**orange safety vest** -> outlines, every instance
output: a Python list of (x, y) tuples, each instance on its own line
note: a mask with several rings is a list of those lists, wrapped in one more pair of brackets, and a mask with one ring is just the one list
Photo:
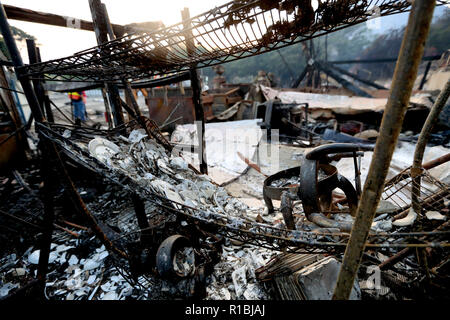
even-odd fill
[(70, 99), (75, 100), (77, 101), (81, 99), (81, 95), (77, 92), (69, 92), (68, 94)]

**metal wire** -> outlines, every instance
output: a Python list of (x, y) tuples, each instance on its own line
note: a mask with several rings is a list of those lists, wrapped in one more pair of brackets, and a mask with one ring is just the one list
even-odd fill
[[(331, 252), (345, 250), (346, 245), (349, 234), (345, 233), (313, 232), (282, 229), (265, 224), (250, 221), (213, 212), (208, 212), (179, 203), (170, 200), (163, 195), (154, 192), (136, 183), (122, 172), (109, 168), (90, 155), (86, 148), (79, 147), (80, 142), (76, 143), (64, 137), (50, 128), (40, 125), (38, 129), (42, 136), (56, 143), (63, 152), (76, 162), (110, 180), (116, 184), (131, 192), (137, 192), (141, 197), (146, 199), (165, 212), (174, 214), (186, 220), (205, 227), (210, 227), (214, 226), (219, 234), (247, 243), (274, 250), (285, 251), (295, 250), (300, 248), (306, 251), (312, 251), (319, 248)], [(437, 233), (430, 233), (424, 230), (424, 232), (404, 233), (374, 233), (369, 235), (367, 247), (374, 248), (389, 248), (422, 247), (430, 246), (437, 247), (446, 247), (450, 245), (445, 241), (440, 243), (438, 239), (445, 239), (449, 232)], [(427, 242), (416, 240), (422, 236), (426, 236), (431, 241)], [(120, 138), (110, 136), (112, 141), (120, 144)], [(145, 231), (135, 229), (134, 233)], [(60, 131), (64, 126), (58, 125)], [(133, 231), (125, 235), (131, 235)]]
[[(450, 187), (444, 183), (439, 181), (432, 176), (427, 170), (423, 169), (421, 175), (422, 185), (419, 200), (428, 211), (440, 211), (445, 208), (445, 203), (449, 201), (450, 197)], [(411, 204), (411, 192), (413, 187), (412, 180), (410, 173), (411, 168), (407, 168), (391, 179), (386, 183), (384, 191), (381, 199), (389, 201), (398, 207), (397, 212), (403, 212), (409, 209)]]
[[(409, 0), (398, 1), (390, 0), (324, 0), (316, 11), (304, 5), (300, 7), (297, 1), (287, 0), (280, 1), (258, 0), (235, 0), (192, 18), (186, 23), (191, 28), (184, 28), (183, 22), (151, 32), (129, 34), (100, 46), (89, 49), (69, 57), (23, 66), (21, 71), (32, 78), (42, 78), (47, 80), (70, 81), (101, 81), (120, 82), (122, 78), (133, 81), (154, 76), (184, 71), (195, 65), (198, 69), (236, 60), (274, 50), (330, 33), (366, 21), (375, 16), (385, 16), (408, 11), (411, 5)], [(438, 5), (449, 4), (449, 0), (439, 0)], [(195, 43), (194, 47), (187, 48), (185, 43)]]

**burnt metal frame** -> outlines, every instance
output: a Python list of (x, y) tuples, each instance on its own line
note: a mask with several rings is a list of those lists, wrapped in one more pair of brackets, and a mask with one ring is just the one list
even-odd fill
[[(332, 252), (345, 250), (348, 233), (321, 233), (282, 229), (265, 224), (255, 222), (235, 217), (230, 217), (222, 214), (207, 212), (172, 201), (161, 195), (136, 184), (121, 172), (115, 171), (91, 156), (88, 151), (84, 150), (74, 142), (64, 137), (51, 128), (38, 124), (38, 130), (42, 136), (56, 144), (61, 151), (79, 164), (131, 192), (136, 193), (141, 197), (153, 202), (163, 209), (180, 216), (186, 220), (207, 228), (215, 227), (218, 234), (247, 243), (274, 250), (283, 251), (295, 251), (299, 249), (310, 252), (320, 249)], [(367, 246), (374, 249), (379, 248), (396, 248), (438, 246), (448, 247), (449, 243), (425, 243), (421, 241), (417, 243), (412, 242), (416, 237), (425, 235), (430, 239), (436, 240), (440, 236), (449, 232), (434, 233), (428, 232), (411, 232), (399, 233), (381, 233), (369, 235)], [(334, 236), (341, 237), (341, 241), (335, 242), (321, 240)], [(135, 232), (146, 232), (144, 228)], [(98, 130), (95, 132), (99, 134), (104, 131)], [(59, 128), (65, 128), (61, 124)]]
[[(118, 82), (122, 77), (133, 81), (157, 75), (186, 71), (193, 65), (200, 68), (216, 65), (278, 49), (327, 34), (369, 20), (375, 7), (380, 9), (380, 17), (408, 11), (411, 5), (409, 1), (375, 0), (365, 2), (365, 11), (331, 24), (325, 24), (321, 17), (317, 17), (314, 23), (305, 31), (299, 30), (294, 34), (273, 34), (273, 27), (278, 23), (292, 22), (293, 18), (286, 10), (282, 11), (275, 8), (263, 9), (258, 7), (259, 1), (253, 0), (237, 6), (235, 1), (228, 3), (190, 19), (192, 27), (185, 29), (182, 22), (153, 32), (130, 34), (68, 57), (22, 67), (22, 72), (33, 78), (44, 78), (48, 80), (71, 81), (99, 81)], [(202, 44), (191, 49), (188, 55), (185, 45), (187, 32), (192, 34), (191, 42)], [(238, 14), (242, 19), (227, 28), (227, 17)], [(438, 4), (447, 4), (449, 0), (439, 0)], [(254, 23), (248, 23), (251, 19)]]

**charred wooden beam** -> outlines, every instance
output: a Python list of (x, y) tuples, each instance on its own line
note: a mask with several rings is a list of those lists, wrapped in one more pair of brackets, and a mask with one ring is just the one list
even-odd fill
[[(73, 28), (81, 30), (90, 31), (94, 31), (94, 25), (92, 22), (76, 18), (69, 17), (65, 16), (61, 16), (56, 14), (46, 13), (32, 10), (9, 5), (4, 5), (4, 7), (6, 14), (9, 19), (29, 22), (49, 25), (62, 27)], [(121, 35), (125, 33), (125, 27), (117, 24), (113, 24), (112, 27), (115, 33)]]
[(293, 83), (291, 87), (293, 88), (297, 88), (300, 84), (307, 74), (309, 70), (310, 66), (308, 64), (303, 70), (301, 74), (299, 76)]
[(388, 89), (384, 87), (373, 82), (362, 78), (352, 73), (340, 68), (336, 66), (333, 66), (333, 68), (341, 73), (350, 77), (362, 83), (380, 90), (386, 90)]
[(335, 71), (328, 66), (320, 62), (317, 61), (313, 63), (317, 68), (335, 80), (339, 83), (345, 88), (349, 90), (355, 94), (359, 96), (370, 98), (372, 98), (372, 96), (366, 92), (343, 78)]
[[(108, 42), (108, 30), (107, 19), (103, 8), (100, 0), (89, 0), (89, 3), (91, 11), (96, 38), (99, 45)], [(124, 123), (124, 119), (122, 111), (122, 105), (120, 101), (120, 97), (118, 89), (116, 85), (110, 83), (106, 83), (106, 87), (108, 94), (111, 109), (113, 116), (114, 123), (116, 127), (121, 125)]]

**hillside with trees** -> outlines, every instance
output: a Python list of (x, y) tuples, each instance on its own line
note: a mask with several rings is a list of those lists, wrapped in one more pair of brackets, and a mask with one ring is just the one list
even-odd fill
[[(35, 40), (37, 39), (33, 36), (16, 27), (12, 26), (11, 25), (11, 30), (13, 35), (16, 39), (17, 40), (22, 41), (27, 39), (31, 39)], [(0, 36), (0, 49), (5, 56), (9, 59), (10, 59), (10, 56), (5, 43), (2, 36)]]
[[(359, 24), (313, 40), (313, 45), (316, 58), (325, 60), (327, 54), (328, 61), (337, 60), (349, 60), (383, 58), (397, 58), (404, 32), (404, 27), (385, 31), (380, 36), (376, 34), (364, 24)], [(279, 87), (288, 87), (301, 72), (306, 64), (301, 43), (275, 51), (248, 58), (227, 63), (223, 65), (226, 71), (224, 75), (230, 83), (251, 82), (259, 70), (274, 73), (278, 80)], [(442, 8), (443, 13), (433, 21), (427, 44), (427, 54), (441, 54), (450, 47), (450, 9)], [(382, 63), (384, 64), (342, 65), (343, 68), (358, 70), (365, 77), (374, 80), (391, 78), (396, 63)], [(215, 75), (211, 68), (202, 69), (203, 75), (208, 75), (210, 82)]]

